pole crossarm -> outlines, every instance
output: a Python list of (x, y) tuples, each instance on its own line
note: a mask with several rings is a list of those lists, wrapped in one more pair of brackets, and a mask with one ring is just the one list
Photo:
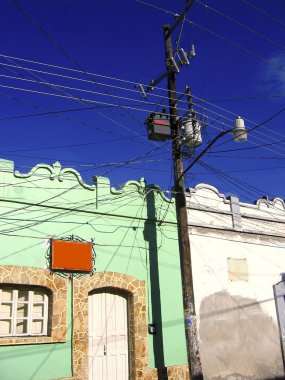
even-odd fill
[[(196, 0), (187, 0), (187, 5), (182, 12), (176, 19), (174, 24), (170, 27), (171, 26), (167, 25), (167, 31), (164, 38), (168, 38), (176, 28), (180, 22), (186, 14), (195, 1)], [(153, 90), (154, 85), (155, 86), (160, 82), (166, 77), (168, 76), (169, 68), (167, 71), (162, 74), (157, 78), (151, 81), (151, 83), (144, 90), (145, 94), (152, 90)], [(188, 57), (195, 56), (194, 44), (192, 47), (192, 51), (187, 54)], [(178, 68), (184, 64), (181, 60), (176, 64)], [(167, 58), (172, 58), (172, 55)]]
[[(158, 77), (150, 82), (150, 84), (144, 89), (145, 93), (149, 93), (148, 92), (153, 90), (153, 88), (165, 78), (169, 75), (168, 74), (169, 70), (167, 70), (167, 71), (163, 73)], [(178, 68), (179, 68), (185, 64), (183, 62), (179, 61), (180, 62), (176, 63)], [(184, 96), (184, 95), (185, 94), (181, 95)]]
[(181, 20), (186, 14), (195, 1), (196, 0), (190, 0), (186, 1), (188, 2), (187, 6), (185, 8), (182, 12), (176, 19), (175, 23), (170, 27), (168, 33), (171, 34), (176, 28), (180, 22)]

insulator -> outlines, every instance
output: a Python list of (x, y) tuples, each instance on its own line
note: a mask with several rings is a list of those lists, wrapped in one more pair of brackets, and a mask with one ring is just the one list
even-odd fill
[(171, 57), (167, 59), (166, 62), (167, 65), (170, 69), (171, 70), (174, 72), (179, 73), (179, 68), (175, 61), (173, 57)]
[(183, 48), (179, 48), (181, 49), (178, 49), (177, 54), (179, 60), (181, 64), (185, 65), (189, 65), (190, 63), (186, 53)]

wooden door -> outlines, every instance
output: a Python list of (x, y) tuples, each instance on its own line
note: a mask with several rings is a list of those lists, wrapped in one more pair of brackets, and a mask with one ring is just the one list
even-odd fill
[(108, 292), (93, 293), (89, 295), (88, 305), (89, 313), (89, 380), (129, 380), (129, 359), (128, 336), (128, 327), (127, 296), (114, 291), (106, 291)]

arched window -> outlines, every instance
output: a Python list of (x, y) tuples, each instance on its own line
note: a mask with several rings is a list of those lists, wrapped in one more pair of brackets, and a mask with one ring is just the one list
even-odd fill
[(13, 284), (0, 285), (0, 337), (13, 337), (36, 336), (48, 336), (48, 322), (50, 293), (48, 289), (38, 286), (24, 286)]

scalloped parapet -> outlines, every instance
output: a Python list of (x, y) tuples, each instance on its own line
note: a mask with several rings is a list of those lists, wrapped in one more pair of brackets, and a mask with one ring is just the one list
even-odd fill
[[(53, 181), (57, 180), (59, 183), (63, 183), (63, 189), (67, 187), (71, 190), (80, 190), (80, 187), (90, 191), (96, 191), (94, 195), (90, 194), (91, 197), (95, 197), (97, 208), (100, 204), (105, 206), (111, 199), (112, 195), (117, 196), (122, 195), (127, 196), (131, 196), (135, 194), (139, 195), (141, 200), (145, 198), (147, 190), (151, 188), (155, 191), (156, 195), (166, 202), (174, 202), (174, 199), (169, 199), (158, 186), (154, 185), (147, 186), (145, 178), (141, 178), (137, 181), (133, 180), (128, 181), (117, 188), (111, 186), (110, 181), (107, 177), (95, 176), (92, 178), (93, 184), (89, 184), (85, 182), (78, 171), (72, 168), (63, 168), (61, 164), (58, 161), (50, 165), (49, 164), (41, 163), (34, 166), (29, 172), (23, 173), (19, 172), (18, 170), (14, 171), (14, 162), (7, 160), (0, 160), (0, 171), (13, 173), (14, 180), (7, 178), (7, 183), (11, 184), (12, 186), (18, 184), (17, 179), (24, 179), (28, 182), (34, 182), (33, 176), (34, 176), (40, 179)], [(35, 199), (33, 199), (39, 201), (38, 197), (41, 189), (52, 190), (61, 189), (55, 182), (52, 187), (41, 180), (38, 192), (34, 193)], [(64, 195), (67, 200), (72, 202), (77, 197), (73, 191), (74, 197), (69, 191)], [(23, 189), (22, 194), (25, 193)]]
[(203, 183), (196, 185), (194, 189), (192, 188), (187, 189), (188, 196), (187, 199), (189, 205), (196, 205), (198, 208), (200, 204), (204, 206), (202, 207), (207, 207), (226, 211), (230, 211), (230, 201), (226, 199), (226, 197), (221, 193), (213, 186), (206, 184)]
[(117, 189), (113, 187), (111, 189), (111, 193), (114, 194), (121, 194), (125, 192), (128, 188), (133, 189), (134, 187), (137, 188), (138, 192), (142, 194), (144, 194), (144, 191), (146, 186), (146, 182), (144, 178), (142, 178), (137, 181), (131, 180), (126, 182), (125, 184), (121, 185), (119, 189)]
[(13, 172), (16, 178), (28, 178), (34, 175), (40, 174), (44, 176), (45, 171), (49, 173), (49, 179), (51, 180), (58, 179), (58, 181), (63, 182), (65, 178), (70, 177), (75, 177), (80, 185), (84, 188), (90, 190), (95, 190), (96, 186), (86, 184), (83, 180), (80, 174), (75, 170), (71, 168), (67, 168), (63, 169), (61, 165), (58, 161), (51, 165), (45, 164), (39, 164), (33, 167), (30, 172), (26, 173), (21, 173), (18, 171)]
[(281, 210), (281, 211), (285, 211), (285, 203), (283, 199), (277, 197), (270, 200), (266, 197), (267, 198), (263, 198), (256, 201), (256, 206), (261, 210), (266, 210), (271, 209), (276, 211)]
[[(161, 189), (158, 185), (149, 185), (148, 188), (153, 190), (160, 196), (162, 200), (169, 203), (173, 203), (175, 202), (175, 198), (173, 197), (170, 198), (166, 196), (166, 195)], [(172, 195), (172, 192), (170, 191), (165, 192)]]
[(1, 172), (13, 172), (14, 170), (14, 162), (10, 160), (2, 159), (0, 159), (0, 168)]
[(204, 227), (209, 227), (231, 229), (239, 231), (248, 231), (259, 234), (285, 235), (285, 203), (283, 199), (277, 198), (270, 200), (266, 197), (261, 198), (254, 204), (240, 202), (236, 196), (232, 196), (226, 197), (222, 194), (213, 186), (205, 184), (199, 184), (193, 189), (187, 189), (188, 223), (195, 225), (200, 225)]
[(35, 174), (36, 172), (44, 170), (48, 171), (50, 173), (49, 177), (52, 181), (53, 180), (60, 174), (61, 169), (61, 165), (58, 161), (51, 165), (45, 164), (38, 164), (31, 169), (28, 173), (20, 173), (18, 170), (14, 172), (14, 176), (17, 178), (28, 178)]
[(237, 206), (236, 201), (232, 203), (231, 199), (229, 200), (214, 187), (210, 185), (202, 183), (195, 186), (195, 189), (187, 189), (187, 194), (186, 198), (188, 210), (188, 222), (191, 224), (222, 228), (240, 228), (239, 223), (239, 210)]

